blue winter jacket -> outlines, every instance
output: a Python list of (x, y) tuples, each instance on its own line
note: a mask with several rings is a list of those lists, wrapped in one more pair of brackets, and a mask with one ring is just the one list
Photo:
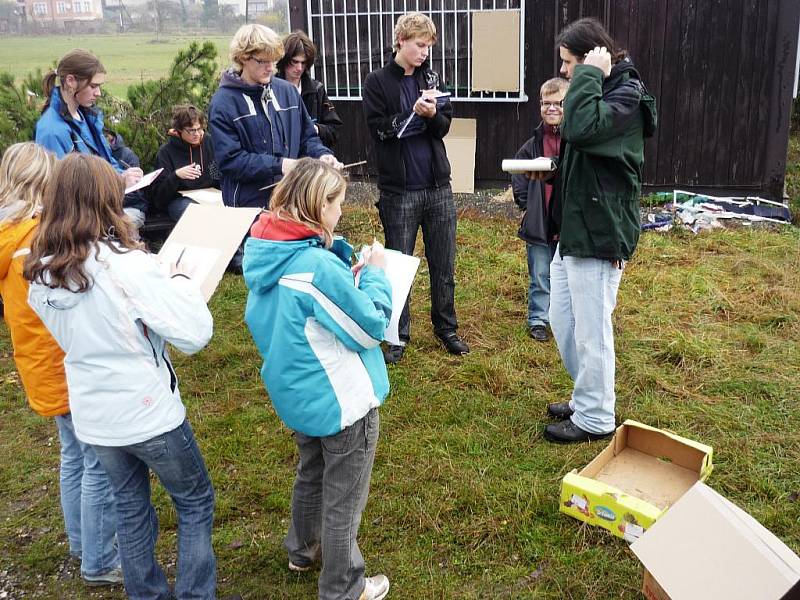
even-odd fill
[(103, 112), (96, 108), (87, 109), (80, 106), (78, 109), (85, 120), (92, 135), (88, 138), (83, 135), (80, 126), (74, 120), (69, 112), (66, 102), (61, 98), (60, 87), (55, 86), (51, 93), (49, 105), (37, 122), (35, 130), (35, 142), (54, 152), (59, 160), (69, 153), (75, 151), (83, 153), (96, 155), (108, 162), (120, 173), (124, 170), (114, 158), (110, 147), (103, 133)]
[(273, 77), (268, 85), (249, 85), (235, 72), (229, 70), (223, 73), (219, 87), (212, 98), (209, 110), (209, 124), (215, 146), (215, 157), (221, 173), (221, 187), (225, 204), (229, 206), (263, 207), (267, 205), (270, 192), (259, 189), (280, 180), (282, 176), (282, 158), (318, 157), (333, 153), (322, 144), (296, 88), (286, 81)]
[(352, 248), (342, 240), (335, 242), (332, 251), (325, 249), (318, 237), (292, 241), (274, 241), (251, 237), (246, 241), (243, 264), (244, 277), (249, 290), (245, 319), (264, 362), (261, 371), (262, 378), (277, 414), (289, 428), (311, 436), (327, 436), (336, 434), (365, 416), (371, 409), (382, 404), (390, 389), (380, 344), (391, 315), (391, 287), (382, 269), (364, 266), (357, 288), (348, 264)]
[[(125, 170), (114, 157), (111, 149), (103, 133), (103, 112), (96, 108), (87, 109), (80, 106), (78, 109), (88, 126), (92, 136), (86, 137), (78, 124), (74, 121), (60, 92), (60, 87), (55, 86), (51, 93), (49, 105), (37, 122), (35, 129), (35, 142), (56, 154), (59, 159), (74, 151), (95, 155), (107, 161), (120, 173)], [(147, 199), (140, 190), (126, 195), (123, 202), (123, 206), (147, 211)]]

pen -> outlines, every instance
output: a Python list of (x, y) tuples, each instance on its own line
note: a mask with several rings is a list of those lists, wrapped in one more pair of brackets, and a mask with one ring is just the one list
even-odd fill
[(125, 168), (132, 168), (131, 165), (124, 161), (120, 159), (118, 159), (118, 162), (122, 164)]
[[(341, 170), (347, 169), (366, 164), (368, 162), (365, 160), (356, 162), (343, 165)], [(279, 182), (277, 182), (270, 185), (263, 187), (259, 188), (259, 191), (261, 191), (273, 188), (277, 186)]]
[(186, 248), (185, 246), (181, 251), (176, 261), (175, 265), (176, 267), (179, 265), (183, 255), (184, 255)]

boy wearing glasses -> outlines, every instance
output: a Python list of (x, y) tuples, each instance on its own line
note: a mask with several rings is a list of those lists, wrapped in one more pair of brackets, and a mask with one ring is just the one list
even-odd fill
[(238, 29), (230, 45), (231, 68), (222, 73), (220, 84), (211, 101), (209, 111), (209, 123), (215, 146), (215, 155), (221, 174), (221, 187), (225, 205), (237, 207), (264, 207), (268, 205), (271, 190), (261, 189), (277, 182), (294, 167), (298, 159), (304, 157), (317, 158), (336, 168), (341, 168), (341, 164), (321, 141), (314, 125), (296, 87), (284, 80), (273, 77), (278, 61), (285, 55), (282, 39), (272, 30), (260, 24), (247, 24)]
[[(549, 326), (550, 286), (550, 266), (557, 244), (558, 232), (551, 217), (557, 202), (554, 191), (553, 179), (547, 182), (528, 178), (523, 174), (512, 175), (512, 187), (515, 202), (524, 213), (518, 235), (526, 244), (529, 278), (527, 324), (530, 337), (539, 342), (546, 342), (550, 337)], [(566, 79), (554, 78), (545, 82), (540, 89), (540, 112), (542, 121), (534, 131), (533, 135), (517, 152), (515, 159), (534, 159), (542, 156), (557, 157), (559, 153), (560, 139), (560, 126), (563, 114), (562, 105), (569, 83)]]
[(163, 168), (163, 173), (158, 179), (154, 188), (152, 201), (154, 205), (166, 211), (172, 220), (177, 222), (192, 200), (179, 194), (185, 190), (193, 190), (211, 187), (219, 187), (219, 174), (214, 157), (214, 148), (211, 137), (204, 130), (205, 119), (202, 111), (191, 105), (180, 105), (173, 108), (172, 127), (168, 133), (168, 141), (159, 148), (156, 158), (156, 169)]

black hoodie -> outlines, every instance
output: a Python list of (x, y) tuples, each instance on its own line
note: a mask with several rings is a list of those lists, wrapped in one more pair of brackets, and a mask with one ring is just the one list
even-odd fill
[[(158, 209), (163, 209), (184, 190), (192, 190), (211, 187), (219, 187), (219, 174), (214, 157), (214, 149), (210, 134), (206, 131), (201, 143), (198, 147), (194, 147), (182, 140), (175, 130), (170, 130), (168, 141), (159, 148), (156, 158), (156, 169), (163, 168), (164, 172), (157, 179), (151, 193), (151, 201)], [(201, 169), (201, 176), (195, 180), (182, 179), (175, 174), (175, 170), (193, 163), (200, 165)]]

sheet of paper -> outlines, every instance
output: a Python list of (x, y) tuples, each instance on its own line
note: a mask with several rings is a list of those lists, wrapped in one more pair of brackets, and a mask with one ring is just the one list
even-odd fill
[(180, 258), (181, 263), (194, 268), (191, 278), (196, 281), (202, 282), (206, 280), (220, 255), (219, 249), (193, 245), (187, 245), (179, 243), (173, 243), (158, 253), (158, 258), (168, 275), (170, 271), (170, 266)]
[[(240, 208), (195, 204), (190, 204), (159, 252), (159, 259), (164, 263), (169, 264), (165, 258), (172, 257), (176, 259), (182, 248), (187, 248), (184, 257), (202, 263), (204, 276), (196, 272), (193, 278), (202, 281), (201, 288), (206, 302), (210, 299), (219, 283), (230, 260), (252, 224), (262, 210), (258, 208)], [(208, 253), (196, 252), (195, 248), (203, 249)], [(178, 249), (172, 249), (176, 244)]]
[(222, 206), (224, 205), (221, 190), (214, 188), (200, 188), (202, 189), (180, 191), (180, 194), (191, 199), (199, 204)]
[(137, 190), (148, 186), (152, 184), (155, 179), (160, 175), (163, 170), (163, 168), (151, 172), (146, 174), (135, 184), (125, 189), (125, 194), (127, 194)]
[(392, 290), (392, 314), (383, 339), (393, 345), (405, 345), (399, 338), (399, 319), (408, 296), (420, 262), (419, 258), (407, 255), (395, 250), (385, 249), (386, 262), (385, 273), (391, 284)]

